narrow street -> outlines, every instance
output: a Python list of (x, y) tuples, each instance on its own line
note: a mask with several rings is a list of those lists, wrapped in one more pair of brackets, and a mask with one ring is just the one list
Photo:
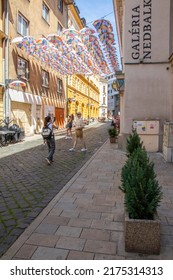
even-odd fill
[[(23, 151), (12, 154), (1, 158), (0, 167), (0, 232), (0, 257), (19, 236), (32, 221), (43, 209), (48, 203), (64, 186), (74, 175), (89, 159), (108, 138), (108, 133), (107, 129), (109, 124), (97, 123), (99, 124), (89, 127), (84, 133), (88, 150), (85, 154), (80, 151), (81, 147), (80, 141), (75, 152), (69, 152), (69, 150), (72, 146), (72, 140), (61, 137), (56, 141), (56, 150), (53, 163), (50, 167), (45, 163), (45, 158), (47, 155), (47, 146), (42, 144)], [(21, 145), (20, 143), (14, 145)]]

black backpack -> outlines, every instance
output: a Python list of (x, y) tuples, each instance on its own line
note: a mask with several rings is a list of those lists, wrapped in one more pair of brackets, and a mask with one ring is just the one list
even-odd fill
[(43, 127), (42, 130), (41, 134), (44, 140), (45, 139), (50, 139), (52, 135), (52, 130), (47, 126), (45, 127)]

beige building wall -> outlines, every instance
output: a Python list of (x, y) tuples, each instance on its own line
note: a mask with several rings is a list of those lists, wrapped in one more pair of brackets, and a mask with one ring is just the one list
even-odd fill
[[(19, 56), (25, 59), (29, 62), (29, 80), (26, 81), (26, 88), (22, 89), (21, 88), (15, 89), (17, 88), (10, 89), (9, 95), (10, 95), (9, 113), (11, 118), (21, 126), (24, 128), (27, 135), (33, 134), (35, 132), (39, 133), (43, 124), (43, 119), (48, 112), (50, 112), (56, 115), (57, 121), (60, 128), (64, 126), (65, 110), (66, 105), (65, 100), (65, 84), (64, 77), (58, 72), (53, 71), (45, 64), (41, 63), (29, 56), (23, 51), (15, 47), (15, 45), (10, 42), (9, 47), (9, 63), (8, 67), (9, 73), (9, 79), (21, 78), (17, 76), (17, 57)], [(65, 2), (69, 1), (63, 1), (63, 14), (58, 9), (58, 1), (54, 0), (36, 0), (38, 1), (9, 0), (9, 36), (11, 40), (22, 35), (17, 30), (18, 13), (20, 13), (23, 17), (29, 21), (28, 35), (35, 37), (36, 39), (46, 37), (50, 34), (57, 33), (58, 23), (60, 23), (63, 28), (66, 28), (67, 22), (67, 7)], [(41, 72), (43, 69), (49, 73), (49, 88), (42, 88), (42, 81)], [(44, 2), (49, 10), (49, 18), (48, 23), (42, 16), (42, 6)], [(57, 78), (62, 79), (63, 83), (63, 91), (61, 95), (58, 95), (57, 90)], [(21, 121), (19, 117), (25, 115), (25, 119)], [(33, 95), (39, 98), (32, 98)], [(29, 107), (25, 104), (31, 105)], [(18, 102), (18, 107), (16, 104)]]
[(0, 120), (3, 120), (4, 116), (4, 108), (3, 104), (4, 92), (4, 59), (3, 61), (4, 55), (3, 48), (4, 44), (3, 43), (6, 37), (5, 32), (5, 15), (4, 11), (5, 9), (5, 5), (6, 1), (0, 0)]
[(159, 150), (162, 150), (163, 134), (163, 124), (165, 120), (170, 121), (173, 119), (172, 110), (172, 73), (169, 61), (170, 53), (170, 0), (125, 0), (123, 1), (115, 1), (121, 5), (122, 19), (117, 21), (120, 23), (123, 22), (122, 32), (123, 58), (123, 71), (125, 74), (125, 89), (121, 104), (122, 105), (121, 110), (121, 129), (120, 146), (125, 148), (126, 138), (130, 132), (134, 120), (159, 120), (160, 126), (158, 138), (159, 138)]
[[(99, 77), (93, 76), (95, 75), (90, 76), (84, 75), (71, 75), (73, 76), (68, 76), (67, 85), (67, 115), (73, 114), (75, 116), (78, 111), (82, 112), (82, 117), (85, 119), (98, 118), (99, 114), (99, 94), (100, 96), (99, 87)], [(78, 31), (84, 28), (83, 23), (80, 18), (79, 14), (76, 10), (73, 4), (69, 6), (68, 17), (68, 28), (76, 29)]]

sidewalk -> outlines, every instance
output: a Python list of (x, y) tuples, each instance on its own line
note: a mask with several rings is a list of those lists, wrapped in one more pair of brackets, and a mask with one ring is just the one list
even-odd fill
[(119, 190), (121, 169), (126, 159), (125, 153), (117, 149), (116, 144), (110, 144), (108, 140), (96, 153), (76, 174), (56, 196), (9, 249), (2, 258), (7, 260), (12, 259), (30, 259), (34, 260), (39, 259), (53, 259), (51, 260), (61, 259), (78, 260), (101, 259), (113, 260), (134, 259), (140, 260), (145, 259), (166, 259), (173, 260), (173, 164), (166, 163), (160, 153), (154, 153), (150, 155), (155, 164), (155, 169), (158, 176), (159, 183), (163, 186), (164, 197), (158, 212), (162, 223), (161, 230), (161, 253), (159, 256), (153, 255), (145, 255), (125, 252), (124, 248), (123, 225), (124, 210), (123, 197), (123, 193)]
[[(7, 146), (0, 147), (0, 158), (7, 156), (9, 156), (18, 152), (24, 151), (24, 150), (33, 148), (34, 147), (39, 146), (43, 143), (43, 139), (41, 135), (42, 134), (33, 134), (35, 135), (25, 137), (23, 141), (16, 143), (12, 143)], [(61, 128), (57, 130), (55, 130), (55, 139), (63, 138), (66, 134), (66, 128)], [(93, 122), (86, 126), (85, 126), (84, 130), (88, 129), (92, 126), (96, 126), (100, 124), (101, 123), (95, 122)], [(72, 133), (74, 133), (74, 128), (72, 128)]]

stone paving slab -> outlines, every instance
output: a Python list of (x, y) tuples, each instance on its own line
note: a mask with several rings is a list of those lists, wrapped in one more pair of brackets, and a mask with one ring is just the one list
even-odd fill
[[(150, 154), (150, 158), (154, 161), (156, 174), (159, 181), (162, 185), (164, 196), (158, 211), (159, 216), (161, 220), (161, 251), (160, 255), (147, 255), (125, 252), (124, 243), (124, 208), (123, 195), (119, 188), (121, 168), (126, 160), (126, 156), (122, 151), (118, 150), (116, 144), (110, 144), (108, 140), (96, 153), (76, 174), (54, 198), (11, 247), (1, 259), (65, 259), (74, 260), (78, 259), (93, 260), (142, 260), (146, 259), (151, 260), (173, 260), (173, 210), (173, 182), (172, 178), (173, 170), (173, 165), (166, 163), (160, 153), (154, 153)], [(108, 180), (102, 180), (104, 176), (108, 176)], [(103, 175), (101, 180), (99, 174)], [(25, 252), (28, 247), (28, 253)]]

